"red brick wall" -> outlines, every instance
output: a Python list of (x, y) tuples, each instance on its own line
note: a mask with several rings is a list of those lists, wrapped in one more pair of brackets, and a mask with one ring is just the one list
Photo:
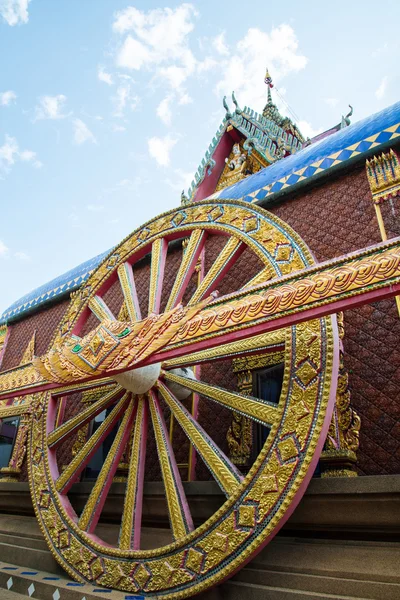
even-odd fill
[[(345, 312), (345, 364), (349, 371), (352, 403), (362, 419), (358, 465), (360, 472), (367, 475), (377, 474), (400, 473), (400, 321), (394, 300), (388, 300)], [(271, 210), (295, 229), (309, 246), (318, 260), (325, 260), (381, 241), (364, 166), (349, 174), (331, 181), (297, 197), (285, 201)], [(400, 202), (384, 205), (384, 216), (389, 236), (399, 235), (399, 228), (396, 221), (400, 215)]]
[(43, 354), (47, 351), (56, 327), (60, 321), (69, 303), (67, 299), (45, 310), (34, 314), (10, 326), (10, 336), (7, 343), (0, 371), (5, 370), (18, 366), (22, 358), (24, 352), (36, 329), (36, 334), (35, 353), (39, 355)]
[[(371, 474), (400, 473), (400, 352), (398, 348), (400, 322), (393, 299), (346, 312), (345, 317), (346, 330), (344, 343), (346, 365), (349, 371), (353, 405), (362, 418), (361, 441), (358, 455), (360, 473)], [(364, 169), (361, 168), (287, 200), (270, 209), (294, 228), (308, 244), (318, 260), (328, 259), (379, 241), (380, 237)], [(18, 364), (34, 330), (37, 330), (37, 354), (46, 352), (54, 331), (67, 305), (65, 301), (13, 325), (2, 368), (10, 368)], [(198, 420), (220, 447), (226, 451), (226, 431), (230, 421), (229, 411), (207, 400), (201, 400)], [(220, 293), (227, 293), (242, 286), (259, 268), (258, 259), (246, 251), (219, 288)], [(235, 380), (232, 376), (230, 360), (202, 368), (202, 379), (230, 389), (235, 388)], [(180, 249), (167, 259), (164, 291), (162, 302), (164, 307), (176, 274), (180, 258)], [(135, 275), (143, 316), (147, 309), (149, 264), (145, 264)], [(150, 436), (146, 464), (147, 478), (154, 480), (160, 477), (154, 439)], [(392, 208), (389, 204), (383, 209), (389, 235), (399, 235), (396, 217), (400, 210), (400, 204), (395, 203)], [(188, 444), (178, 425), (175, 430), (175, 445), (178, 463), (187, 462)], [(113, 286), (104, 298), (116, 315), (122, 303), (122, 296), (117, 286)], [(206, 268), (210, 265), (225, 240), (214, 239), (207, 245)], [(210, 477), (199, 459), (197, 470), (198, 477), (202, 479)], [(93, 317), (87, 327), (88, 331), (97, 322)], [(196, 284), (193, 277), (191, 292)], [(185, 301), (191, 296), (188, 291)]]

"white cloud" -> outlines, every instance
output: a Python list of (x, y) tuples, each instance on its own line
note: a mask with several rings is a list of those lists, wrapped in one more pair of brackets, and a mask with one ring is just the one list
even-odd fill
[(173, 89), (179, 90), (182, 94), (186, 93), (181, 88), (187, 77), (195, 72), (197, 62), (189, 46), (188, 37), (194, 27), (194, 18), (198, 15), (193, 5), (185, 3), (173, 9), (169, 8), (141, 11), (132, 6), (117, 13), (113, 25), (114, 31), (121, 35), (126, 35), (116, 55), (116, 63), (118, 67), (134, 70), (148, 69), (152, 68), (156, 70), (156, 81), (161, 77), (165, 79)]
[(8, 248), (2, 240), (0, 240), (0, 257), (4, 257), (3, 258), (8, 254), (9, 250)]
[(128, 35), (125, 40), (121, 48), (117, 57), (117, 67), (139, 70), (148, 62), (152, 62), (151, 54), (147, 47), (130, 35)]
[(43, 96), (39, 98), (39, 102), (35, 110), (35, 120), (48, 119), (53, 120), (62, 119), (67, 117), (72, 113), (67, 113), (67, 114), (63, 112), (67, 98), (61, 94), (54, 96)]
[(105, 71), (104, 67), (100, 66), (98, 68), (98, 79), (103, 82), (109, 85), (110, 86), (114, 84), (114, 82), (111, 74)]
[(29, 18), (28, 11), (28, 5), (31, 0), (0, 0), (0, 14), (3, 18), (10, 26), (14, 26), (20, 24), (27, 23)]
[(111, 130), (114, 132), (122, 132), (126, 131), (126, 127), (116, 124), (112, 124), (111, 126)]
[(275, 83), (291, 72), (296, 72), (304, 68), (307, 63), (307, 58), (299, 52), (297, 37), (292, 27), (285, 23), (273, 28), (269, 33), (256, 28), (249, 28), (245, 35), (237, 44), (227, 60), (221, 61), (222, 78), (215, 87), (215, 92), (219, 97), (230, 94), (234, 90), (240, 105), (246, 105), (260, 111), (266, 103), (267, 91), (264, 82), (265, 69), (267, 65)]
[(179, 100), (179, 105), (185, 105), (189, 104), (193, 102), (193, 100), (186, 92)]
[(31, 162), (34, 167), (37, 168), (41, 168), (44, 164), (36, 158), (37, 154), (34, 152), (30, 150), (24, 150), (19, 153), (19, 156), (22, 161), (27, 162)]
[(298, 128), (305, 138), (310, 138), (310, 139), (322, 132), (322, 128), (314, 129), (312, 125), (307, 121), (303, 120), (302, 120), (297, 123)]
[(212, 44), (218, 54), (225, 56), (229, 55), (229, 50), (226, 44), (225, 39), (225, 32), (223, 31), (217, 36), (213, 39)]
[(79, 119), (73, 119), (74, 135), (74, 143), (79, 145), (89, 141), (96, 144), (96, 138), (83, 121)]
[(333, 97), (329, 97), (324, 99), (325, 103), (332, 108), (335, 108), (337, 105), (339, 101), (338, 99)]
[(137, 95), (133, 93), (131, 83), (127, 82), (118, 86), (115, 96), (112, 99), (114, 106), (114, 116), (119, 117), (123, 117), (125, 113), (126, 108), (130, 108), (131, 110), (135, 110), (139, 104), (140, 99)]
[(18, 158), (19, 152), (19, 147), (16, 139), (6, 134), (4, 144), (0, 148), (0, 168), (7, 169), (15, 163), (16, 158)]
[(162, 120), (164, 124), (169, 125), (171, 124), (172, 118), (171, 104), (172, 100), (172, 95), (167, 95), (160, 103), (157, 108), (157, 116)]
[(201, 74), (201, 73), (206, 72), (218, 66), (219, 64), (213, 57), (209, 56), (208, 56), (203, 60), (198, 62), (197, 65), (197, 72)]
[(6, 133), (4, 144), (0, 148), (0, 173), (8, 173), (14, 164), (18, 161), (29, 162), (36, 168), (42, 167), (42, 163), (36, 158), (36, 153), (30, 150), (20, 150), (19, 145), (16, 139)]
[(164, 181), (174, 190), (180, 194), (183, 190), (186, 192), (190, 186), (193, 179), (193, 171), (187, 172), (179, 168), (178, 169), (174, 169), (173, 174), (173, 178), (169, 177)]
[(384, 76), (381, 81), (375, 93), (376, 98), (380, 100), (381, 99), (383, 98), (386, 92), (388, 83), (388, 77)]
[[(129, 190), (131, 190), (135, 188), (135, 184), (131, 179), (125, 178), (121, 180), (115, 185), (119, 188), (123, 188)], [(140, 178), (136, 176), (135, 180), (136, 184), (140, 184)]]
[(31, 260), (31, 256), (22, 251), (18, 251), (14, 253), (14, 257), (23, 262), (30, 262)]
[(17, 96), (14, 91), (9, 90), (2, 93), (0, 93), (0, 106), (9, 106), (13, 101), (14, 103), (17, 97)]
[(160, 166), (168, 166), (170, 163), (170, 152), (177, 142), (177, 138), (172, 136), (169, 134), (163, 138), (153, 137), (148, 140), (148, 148), (150, 156), (152, 156)]
[(14, 252), (11, 254), (10, 250), (2, 240), (0, 240), (0, 258), (8, 258), (12, 256), (18, 260), (25, 262), (27, 262), (31, 261), (31, 257), (26, 253), (22, 251), (18, 251)]
[(104, 206), (102, 205), (94, 204), (90, 204), (87, 206), (87, 210), (93, 212), (100, 212), (104, 211)]

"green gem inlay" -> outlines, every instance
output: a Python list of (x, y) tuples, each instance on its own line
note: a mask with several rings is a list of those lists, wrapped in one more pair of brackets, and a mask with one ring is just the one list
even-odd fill
[(130, 329), (128, 327), (124, 329), (121, 333), (117, 334), (118, 339), (119, 338), (122, 338), (126, 336), (130, 333)]

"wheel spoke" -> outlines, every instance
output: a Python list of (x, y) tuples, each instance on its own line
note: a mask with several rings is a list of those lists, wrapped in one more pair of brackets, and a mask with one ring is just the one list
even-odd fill
[(84, 410), (73, 417), (66, 422), (49, 433), (47, 441), (49, 448), (59, 444), (68, 436), (84, 425), (105, 409), (111, 403), (119, 398), (123, 393), (121, 386), (117, 386), (116, 388), (94, 403), (90, 405)]
[(237, 341), (228, 343), (217, 347), (188, 354), (184, 356), (168, 360), (163, 363), (164, 367), (169, 368), (203, 363), (212, 360), (223, 360), (229, 358), (234, 358), (245, 355), (249, 353), (262, 353), (275, 352), (279, 349), (283, 349), (285, 340), (285, 330), (283, 329), (277, 331), (259, 335), (240, 342), (240, 349)]
[(257, 398), (226, 390), (222, 388), (199, 381), (193, 380), (165, 370), (163, 373), (165, 380), (175, 382), (214, 401), (266, 425), (272, 425), (277, 415), (277, 406)]
[(160, 238), (154, 241), (152, 245), (151, 258), (150, 284), (149, 287), (149, 301), (148, 314), (155, 313), (159, 314), (165, 265), (168, 243), (165, 239)]
[(126, 407), (129, 396), (129, 394), (126, 394), (118, 403), (96, 431), (90, 438), (76, 455), (71, 462), (58, 478), (56, 482), (56, 489), (61, 493), (66, 493), (88, 463), (100, 444), (112, 429)]
[(175, 539), (180, 539), (194, 529), (193, 523), (192, 519), (173, 451), (169, 438), (167, 429), (157, 396), (154, 391), (149, 391), (149, 398), (150, 409), (157, 448), (165, 489), (172, 531)]
[(169, 407), (172, 413), (195, 448), (226, 495), (228, 496), (234, 492), (243, 478), (237, 469), (220, 449), (215, 444), (205, 431), (190, 414), (187, 410), (177, 399), (164, 383), (159, 381), (157, 385), (163, 398)]
[(90, 299), (89, 303), (89, 307), (92, 312), (97, 318), (101, 322), (105, 320), (111, 320), (111, 321), (115, 320), (115, 317), (107, 305), (101, 297), (97, 295)]
[(212, 265), (190, 300), (188, 304), (191, 305), (198, 302), (214, 290), (222, 278), (233, 265), (244, 250), (246, 246), (241, 240), (231, 237), (226, 244)]
[(63, 395), (66, 393), (71, 394), (75, 392), (88, 391), (95, 388), (108, 387), (112, 384), (114, 385), (114, 390), (116, 385), (115, 380), (109, 377), (99, 378), (95, 381), (83, 382), (85, 383), (80, 382), (70, 385), (63, 385), (58, 388), (52, 390), (52, 397)]
[(204, 245), (206, 237), (204, 230), (195, 230), (191, 235), (186, 249), (183, 252), (182, 260), (169, 298), (165, 310), (167, 311), (175, 307), (181, 300), (194, 271), (199, 257)]
[(97, 479), (93, 487), (79, 520), (78, 525), (81, 529), (90, 533), (94, 532), (114, 476), (124, 449), (129, 437), (137, 406), (137, 402), (134, 398), (129, 404), (121, 422), (120, 426)]
[(131, 452), (128, 478), (126, 488), (124, 507), (119, 540), (119, 546), (121, 550), (139, 549), (140, 545), (140, 540), (143, 496), (143, 487), (145, 464), (147, 432), (148, 422), (148, 404), (146, 398), (142, 396), (139, 398)]
[(137, 321), (141, 320), (141, 313), (134, 278), (132, 267), (129, 263), (126, 262), (118, 267), (118, 275), (126, 306), (131, 321)]

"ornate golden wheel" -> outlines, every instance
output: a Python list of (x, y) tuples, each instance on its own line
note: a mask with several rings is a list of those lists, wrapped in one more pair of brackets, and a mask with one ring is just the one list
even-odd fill
[[(213, 308), (219, 303), (215, 291), (231, 292), (230, 304), (256, 283), (292, 274), (314, 263), (311, 254), (298, 235), (279, 219), (257, 207), (239, 202), (203, 202), (167, 212), (145, 224), (115, 248), (73, 298), (55, 338), (52, 352), (35, 363), (47, 381), (54, 381), (53, 390), (36, 393), (29, 457), (31, 490), (37, 517), (54, 557), (74, 579), (150, 597), (182, 599), (204, 590), (232, 575), (270, 540), (296, 506), (316, 465), (330, 419), (334, 399), (337, 368), (336, 326), (334, 317), (319, 318), (272, 333), (261, 333), (256, 324), (247, 335), (241, 327), (243, 304), (226, 314)], [(208, 365), (253, 353), (274, 351), (278, 347), (285, 350), (283, 387), (278, 405), (216, 385), (207, 374)], [(270, 428), (265, 444), (247, 475), (242, 474), (199, 421), (197, 406), (203, 402), (214, 402)], [(167, 427), (167, 420), (173, 418), (196, 452), (227, 498), (212, 517), (195, 529)], [(151, 438), (156, 449), (167, 502), (173, 543), (151, 550), (141, 549), (140, 541), (146, 448)], [(118, 541), (113, 545), (101, 538), (98, 523), (113, 480), (121, 461), (129, 465)], [(75, 512), (68, 493), (101, 446), (104, 455), (100, 471), (82, 511)], [(106, 417), (88, 437), (89, 424), (102, 413)], [(259, 266), (258, 274), (246, 272), (251, 255)], [(185, 398), (192, 392), (192, 404)]]

